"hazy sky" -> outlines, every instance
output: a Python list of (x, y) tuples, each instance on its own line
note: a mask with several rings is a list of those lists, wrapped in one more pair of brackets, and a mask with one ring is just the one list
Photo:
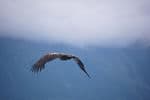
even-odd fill
[(143, 45), (150, 45), (150, 0), (0, 0), (0, 36), (4, 36), (11, 37), (28, 39), (37, 41), (41, 40), (49, 42), (54, 42), (70, 44), (78, 46), (87, 46), (91, 45), (102, 46), (126, 46), (134, 44), (136, 42), (143, 43)]

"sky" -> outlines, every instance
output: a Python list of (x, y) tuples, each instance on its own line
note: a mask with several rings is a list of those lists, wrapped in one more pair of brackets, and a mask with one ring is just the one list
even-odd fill
[[(150, 1), (148, 0), (0, 0), (0, 78), (0, 99), (5, 100), (80, 100), (150, 100), (150, 80), (149, 76), (150, 64), (150, 47)], [(45, 70), (38, 74), (33, 74), (30, 70), (32, 66), (40, 57), (49, 52), (62, 52), (72, 54), (78, 56), (84, 64), (87, 71), (92, 78), (90, 79), (85, 75), (73, 61), (62, 62), (57, 59), (50, 63), (46, 63)], [(139, 46), (139, 44), (149, 48), (142, 48), (134, 47), (133, 45)], [(83, 47), (85, 49), (77, 48), (79, 47)], [(95, 47), (90, 49), (89, 46)], [(104, 48), (106, 47), (114, 47), (112, 48)], [(130, 48), (123, 48), (128, 47)]]
[(145, 46), (150, 46), (150, 9), (149, 4), (150, 6), (150, 1), (148, 0), (89, 0), (0, 0), (0, 37), (8, 37), (29, 40), (52, 43), (62, 43), (71, 45), (76, 46), (89, 46), (112, 47), (124, 47), (132, 45), (136, 43), (139, 43)]

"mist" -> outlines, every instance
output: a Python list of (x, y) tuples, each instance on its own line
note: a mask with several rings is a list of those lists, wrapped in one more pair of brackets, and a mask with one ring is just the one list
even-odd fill
[(91, 0), (86, 1), (84, 0), (69, 0), (71, 1), (65, 0), (61, 1), (61, 0), (20, 0), (0, 0), (0, 37), (6, 37), (17, 38), (36, 41), (40, 41), (51, 43), (62, 43), (71, 45), (76, 46), (90, 46), (113, 47), (125, 47), (139, 43), (145, 46), (149, 46), (150, 42), (150, 10), (149, 4), (150, 6), (150, 0), (127, 0), (123, 1), (119, 0), (99, 0), (101, 1)]

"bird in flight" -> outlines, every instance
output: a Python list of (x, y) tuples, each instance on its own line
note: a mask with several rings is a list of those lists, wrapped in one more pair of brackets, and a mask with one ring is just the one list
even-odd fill
[(58, 58), (63, 61), (69, 60), (72, 59), (77, 63), (82, 71), (90, 78), (92, 78), (90, 76), (85, 69), (84, 65), (80, 59), (76, 56), (70, 54), (60, 53), (49, 53), (43, 56), (32, 66), (31, 71), (34, 72), (39, 72), (45, 68), (45, 64), (48, 63), (48, 62)]

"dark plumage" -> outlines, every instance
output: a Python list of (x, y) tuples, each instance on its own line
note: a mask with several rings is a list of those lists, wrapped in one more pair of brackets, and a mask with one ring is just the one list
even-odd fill
[(40, 72), (41, 70), (45, 68), (45, 64), (50, 61), (55, 60), (53, 59), (59, 58), (60, 60), (64, 60), (63, 61), (72, 59), (78, 64), (82, 71), (84, 71), (89, 78), (90, 78), (90, 77), (86, 70), (85, 69), (84, 65), (79, 58), (73, 55), (61, 53), (49, 53), (47, 54), (42, 57), (33, 65), (31, 69), (33, 73), (34, 72)]

